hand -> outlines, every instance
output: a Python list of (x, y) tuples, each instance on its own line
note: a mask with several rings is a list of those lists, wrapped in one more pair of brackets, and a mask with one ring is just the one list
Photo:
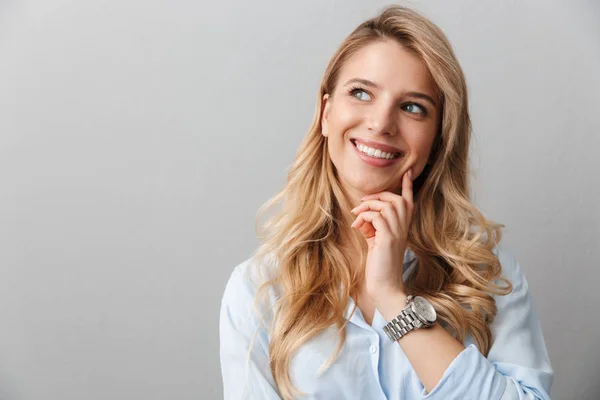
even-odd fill
[(365, 274), (367, 294), (376, 301), (378, 296), (394, 295), (400, 293), (404, 294), (404, 284), (402, 278), (404, 255), (410, 225), (414, 209), (412, 179), (412, 167), (402, 176), (402, 196), (386, 191), (363, 197), (361, 204), (352, 210), (352, 214), (359, 215), (350, 227), (359, 229), (367, 241), (368, 249)]

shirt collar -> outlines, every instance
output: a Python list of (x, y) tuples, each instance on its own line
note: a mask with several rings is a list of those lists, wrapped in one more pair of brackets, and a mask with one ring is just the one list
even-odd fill
[[(416, 256), (410, 247), (407, 247), (404, 254), (403, 269), (403, 275), (402, 277), (403, 281), (406, 281), (407, 277), (413, 272), (416, 267), (416, 263), (412, 261), (416, 261)], [(345, 315), (345, 318), (353, 322), (356, 322), (357, 315), (356, 310), (353, 314), (354, 303), (355, 304), (354, 300), (350, 295)], [(274, 266), (278, 264), (275, 256), (271, 254), (271, 260)], [(340, 290), (344, 290), (342, 286), (340, 286)]]

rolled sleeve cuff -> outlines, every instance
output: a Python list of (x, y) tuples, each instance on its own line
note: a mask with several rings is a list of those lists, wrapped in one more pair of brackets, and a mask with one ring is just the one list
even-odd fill
[(497, 371), (491, 362), (484, 357), (479, 351), (475, 344), (470, 344), (460, 353), (459, 353), (446, 370), (442, 378), (429, 394), (424, 387), (421, 394), (423, 399), (431, 400), (464, 399), (484, 399), (496, 400), (501, 398), (505, 390), (507, 383), (506, 377)]

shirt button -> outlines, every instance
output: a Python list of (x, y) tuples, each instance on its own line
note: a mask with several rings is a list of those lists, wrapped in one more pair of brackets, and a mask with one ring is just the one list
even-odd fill
[(377, 351), (377, 346), (375, 345), (371, 345), (369, 348), (369, 350), (371, 354), (375, 354)]

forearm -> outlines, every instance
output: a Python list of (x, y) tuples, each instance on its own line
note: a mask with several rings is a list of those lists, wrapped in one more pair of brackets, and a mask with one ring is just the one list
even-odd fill
[[(398, 340), (398, 342), (427, 392), (431, 392), (440, 380), (451, 363), (451, 362), (466, 348), (437, 323), (430, 328), (413, 330)], [(377, 308), (386, 321), (390, 321), (398, 315), (406, 305), (406, 294), (398, 292), (393, 294), (382, 296), (382, 300), (377, 303)]]

